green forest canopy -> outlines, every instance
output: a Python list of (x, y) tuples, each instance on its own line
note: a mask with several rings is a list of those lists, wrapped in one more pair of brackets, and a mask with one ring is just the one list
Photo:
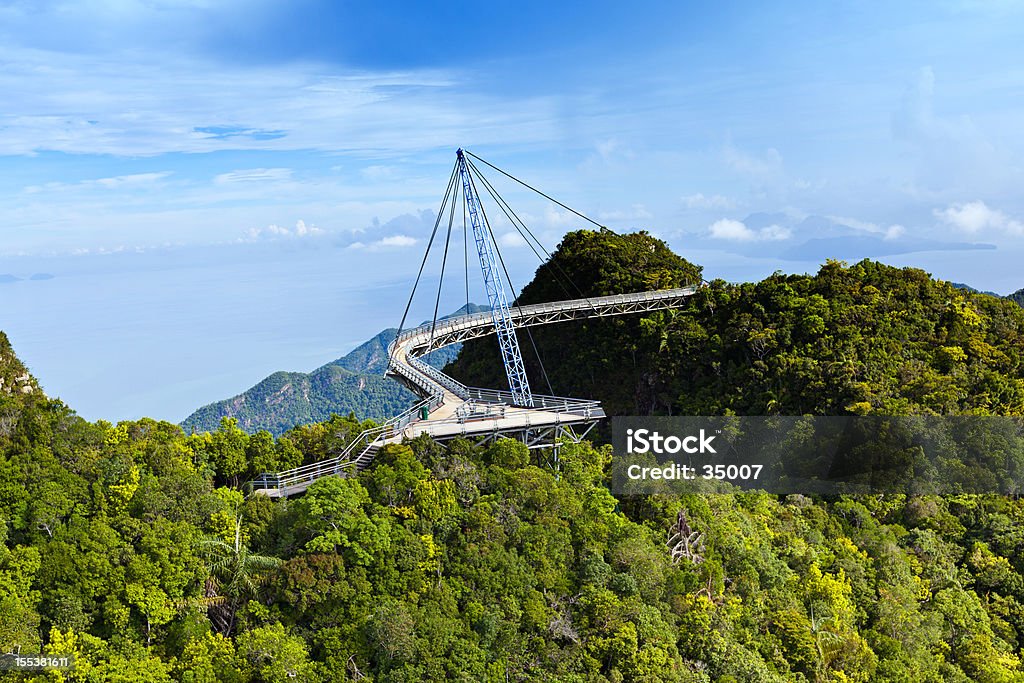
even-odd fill
[[(606, 486), (610, 451), (587, 443), (563, 448), (558, 472), (541, 465), (518, 443), (504, 440), (485, 448), (459, 440), (442, 446), (425, 439), (384, 448), (372, 467), (352, 479), (321, 479), (305, 496), (286, 502), (244, 495), (238, 486), (254, 474), (329, 457), (367, 425), (350, 416), (296, 428), (277, 438), (264, 431), (249, 436), (228, 418), (213, 432), (186, 436), (178, 426), (146, 419), (118, 424), (85, 422), (59, 401), (10, 387), (24, 372), (4, 337), (0, 341), (0, 648), (77, 655), (77, 671), (20, 680), (115, 681), (703, 681), (1024, 681), (1024, 502), (996, 496), (812, 498), (760, 494), (613, 498)], [(815, 276), (774, 276), (754, 285), (714, 282), (682, 311), (567, 324), (534, 333), (554, 385), (562, 393), (597, 396), (614, 412), (769, 413), (905, 412), (1021, 414), (1023, 311), (1009, 302), (956, 290), (915, 270), (864, 262), (851, 266), (830, 262)], [(587, 295), (690, 283), (701, 273), (649, 236), (582, 232), (569, 235), (554, 256), (564, 271), (594, 274), (577, 282)], [(456, 370), (475, 384), (494, 387), (481, 343), (467, 344)], [(543, 268), (522, 298), (552, 291)]]

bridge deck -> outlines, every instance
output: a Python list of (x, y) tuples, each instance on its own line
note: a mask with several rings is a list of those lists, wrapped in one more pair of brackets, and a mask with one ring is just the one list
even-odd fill
[[(442, 440), (463, 436), (472, 438), (489, 435), (543, 433), (547, 430), (578, 426), (589, 426), (606, 416), (598, 401), (535, 395), (533, 407), (514, 406), (511, 392), (468, 387), (419, 359), (424, 354), (450, 344), (495, 333), (490, 312), (454, 317), (402, 332), (389, 347), (389, 373), (408, 386), (423, 399), (419, 404), (377, 428), (364, 432), (341, 454), (333, 458), (275, 474), (266, 474), (252, 482), (253, 490), (272, 497), (289, 496), (304, 492), (312, 482), (320, 478), (365, 469), (382, 446), (424, 434)], [(511, 309), (514, 324), (517, 328), (592, 317), (604, 317), (679, 307), (701, 287), (691, 286), (683, 288), (519, 306)], [(423, 407), (429, 412), (425, 420), (421, 414)]]

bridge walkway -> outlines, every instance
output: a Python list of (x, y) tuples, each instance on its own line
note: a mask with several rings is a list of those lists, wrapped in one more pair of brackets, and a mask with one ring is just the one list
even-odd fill
[[(462, 437), (484, 441), (504, 435), (517, 436), (530, 448), (550, 447), (557, 436), (579, 439), (606, 415), (597, 401), (533, 394), (533, 407), (513, 406), (512, 394), (506, 391), (468, 387), (426, 363), (420, 357), (443, 346), (495, 333), (490, 313), (479, 313), (450, 318), (401, 332), (389, 347), (389, 374), (403, 383), (422, 399), (413, 407), (378, 427), (363, 432), (335, 457), (277, 473), (266, 473), (249, 483), (253, 491), (273, 497), (291, 496), (304, 492), (316, 479), (360, 471), (368, 466), (382, 446), (426, 434), (439, 441)], [(580, 319), (648, 312), (680, 307), (703, 286), (696, 285), (680, 288), (512, 307), (511, 314), (516, 328)]]

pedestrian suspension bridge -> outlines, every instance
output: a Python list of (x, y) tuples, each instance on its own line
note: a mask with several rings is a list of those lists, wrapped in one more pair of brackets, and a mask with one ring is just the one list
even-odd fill
[[(530, 449), (555, 448), (561, 440), (579, 442), (605, 414), (598, 401), (538, 394), (531, 391), (516, 331), (551, 323), (656, 311), (681, 307), (704, 283), (679, 288), (527, 305), (509, 304), (504, 285), (514, 291), (478, 194), (476, 185), (482, 185), (538, 256), (547, 251), (477, 169), (474, 158), (586, 220), (593, 221), (461, 148), (440, 210), (396, 338), (389, 346), (388, 374), (409, 387), (421, 400), (412, 407), (377, 427), (364, 431), (332, 458), (277, 473), (265, 473), (250, 483), (253, 491), (277, 498), (300, 494), (321, 477), (353, 474), (366, 468), (383, 446), (424, 435), (438, 441), (466, 438), (482, 444), (503, 436), (518, 439)], [(469, 289), (468, 262), (470, 228), (490, 306), (490, 311), (438, 319), (437, 315), (451, 239), (456, 205), (461, 194), (462, 204), (467, 302)], [(445, 346), (493, 334), (497, 337), (510, 390), (467, 387), (426, 362), (422, 356)], [(412, 329), (402, 330), (447, 207), (448, 228), (433, 320)]]

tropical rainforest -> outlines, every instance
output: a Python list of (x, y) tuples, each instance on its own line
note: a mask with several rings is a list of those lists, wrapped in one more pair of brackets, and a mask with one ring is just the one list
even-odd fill
[[(612, 450), (598, 441), (563, 445), (556, 465), (515, 441), (435, 443), (424, 438), (385, 447), (358, 477), (320, 479), (305, 495), (284, 501), (245, 493), (252, 476), (330, 457), (370, 423), (351, 414), (293, 428), (276, 437), (266, 430), (249, 434), (227, 417), (214, 430), (187, 434), (177, 425), (147, 419), (116, 424), (86, 422), (60, 401), (46, 396), (0, 336), (0, 651), (75, 656), (74, 670), (8, 673), (10, 680), (94, 682), (458, 681), (897, 682), (1024, 681), (1024, 503), (1015, 496), (774, 496), (762, 493), (613, 497), (607, 486)], [(919, 270), (828, 262), (814, 275), (774, 275), (757, 284), (708, 283), (684, 310), (568, 323), (533, 332), (546, 372), (530, 360), (534, 389), (601, 399), (613, 414), (1024, 414), (1024, 310), (1012, 301), (956, 288)], [(703, 272), (648, 234), (571, 232), (521, 295), (521, 303), (699, 283)], [(501, 386), (494, 351), (484, 339), (467, 342), (450, 371), (472, 385)]]

